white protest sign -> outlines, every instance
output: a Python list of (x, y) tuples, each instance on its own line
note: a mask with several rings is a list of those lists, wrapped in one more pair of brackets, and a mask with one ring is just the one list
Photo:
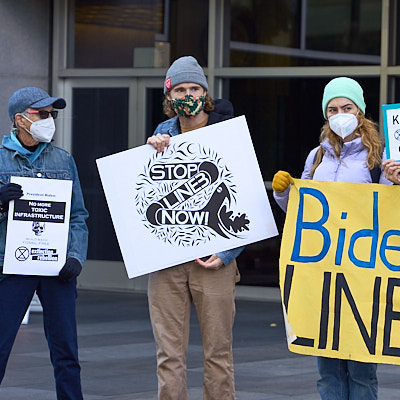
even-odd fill
[(11, 177), (10, 181), (21, 185), (24, 195), (19, 199), (10, 202), (8, 215), (6, 244), (3, 273), (9, 274), (56, 276), (65, 263), (66, 257), (69, 227), (72, 187), (72, 181), (66, 180), (45, 179), (21, 177)]
[(400, 162), (400, 104), (390, 104), (386, 105), (382, 105), (385, 140), (386, 151), (388, 159), (394, 159)]
[(242, 116), (173, 137), (168, 148), (160, 154), (149, 144), (96, 160), (99, 172), (128, 276), (131, 278), (223, 251), (228, 250), (277, 235), (277, 230), (244, 115)]

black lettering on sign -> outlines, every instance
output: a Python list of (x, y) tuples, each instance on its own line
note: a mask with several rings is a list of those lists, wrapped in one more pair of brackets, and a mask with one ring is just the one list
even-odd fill
[(386, 300), (385, 321), (384, 328), (383, 349), (382, 354), (385, 355), (400, 357), (400, 348), (390, 346), (390, 342), (392, 325), (392, 321), (396, 320), (399, 321), (400, 319), (400, 311), (393, 311), (393, 304), (394, 290), (396, 287), (400, 287), (400, 279), (396, 278), (389, 278), (386, 296)]
[[(284, 303), (286, 311), (287, 315), (288, 313), (288, 309), (290, 294), (292, 283), (294, 272), (294, 265), (289, 265), (289, 263), (286, 267), (286, 270), (284, 284)], [(301, 337), (297, 336), (296, 340), (292, 343), (300, 346), (310, 347), (314, 347), (314, 340), (309, 338)]]
[(44, 202), (40, 201), (36, 201), (16, 199), (14, 205), (13, 220), (26, 221), (48, 222), (55, 223), (64, 223), (66, 203), (65, 202), (47, 201)]
[(58, 254), (56, 249), (38, 248), (32, 248), (31, 251), (32, 261), (51, 261), (55, 262), (58, 261)]
[(379, 312), (379, 300), (381, 281), (381, 277), (376, 277), (375, 280), (372, 303), (371, 324), (370, 330), (371, 332), (370, 336), (363, 322), (349, 287), (343, 273), (338, 273), (336, 277), (335, 299), (334, 324), (332, 350), (339, 350), (339, 335), (340, 329), (342, 292), (344, 293), (349, 304), (363, 339), (370, 354), (375, 356), (376, 348), (377, 327)]
[(329, 300), (330, 294), (331, 276), (331, 272), (324, 272), (324, 277), (322, 294), (321, 307), (320, 325), (319, 342), (318, 349), (325, 349), (327, 344), (328, 321), (329, 319)]
[(157, 164), (153, 165), (150, 169), (150, 178), (155, 181), (164, 180), (185, 180), (189, 179), (193, 176), (198, 172), (198, 167), (200, 163), (179, 163), (177, 164)]

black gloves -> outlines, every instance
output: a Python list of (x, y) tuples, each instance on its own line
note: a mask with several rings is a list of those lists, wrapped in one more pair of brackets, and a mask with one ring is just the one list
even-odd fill
[(9, 183), (2, 186), (1, 185), (0, 192), (0, 211), (3, 212), (8, 211), (9, 201), (12, 200), (18, 199), (23, 196), (23, 193), (22, 188), (19, 184), (13, 183)]
[(68, 258), (65, 264), (59, 273), (59, 276), (62, 281), (67, 282), (72, 280), (76, 278), (80, 273), (82, 269), (82, 267), (80, 263), (77, 259), (73, 258)]

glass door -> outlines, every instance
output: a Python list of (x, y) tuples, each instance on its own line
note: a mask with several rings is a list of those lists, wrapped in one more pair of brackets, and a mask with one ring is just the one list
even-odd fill
[(61, 133), (58, 138), (58, 144), (70, 151), (74, 156), (78, 169), (86, 206), (90, 215), (88, 222), (89, 234), (88, 260), (122, 261), (121, 255), (111, 220), (96, 164), (96, 159), (132, 148), (144, 144), (162, 117), (162, 79), (144, 78), (120, 79), (111, 78), (109, 79), (71, 79), (66, 82), (64, 95), (68, 105), (61, 119)]
[(164, 97), (163, 90), (163, 79), (151, 78), (139, 78), (138, 81), (138, 103), (138, 114), (144, 117), (138, 119), (139, 126), (137, 127), (139, 132), (144, 132), (143, 143), (145, 143), (148, 137), (152, 135), (158, 124), (168, 118), (163, 114), (162, 107)]

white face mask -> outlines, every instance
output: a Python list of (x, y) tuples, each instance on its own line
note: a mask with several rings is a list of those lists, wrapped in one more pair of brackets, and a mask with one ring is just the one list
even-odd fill
[(349, 113), (340, 113), (336, 114), (329, 118), (329, 125), (332, 131), (334, 132), (343, 139), (344, 139), (348, 136), (354, 132), (358, 125), (357, 117), (353, 114)]
[(55, 130), (55, 126), (54, 119), (51, 117), (45, 119), (41, 119), (37, 121), (32, 121), (24, 115), (24, 118), (31, 122), (30, 130), (26, 130), (36, 141), (41, 142), (50, 142), (54, 136)]

